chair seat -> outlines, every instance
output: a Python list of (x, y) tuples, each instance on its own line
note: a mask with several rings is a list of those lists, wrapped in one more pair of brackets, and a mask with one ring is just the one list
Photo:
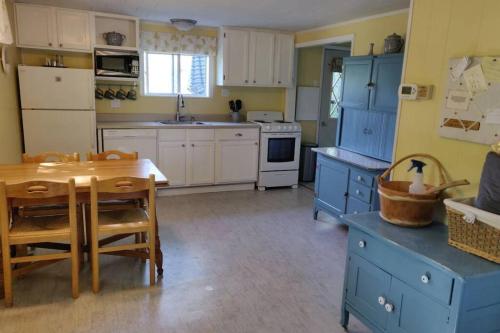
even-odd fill
[(21, 216), (15, 215), (13, 218), (13, 223), (9, 235), (10, 244), (23, 244), (41, 242), (46, 242), (50, 240), (69, 240), (70, 236), (69, 215), (40, 216)]
[(103, 211), (99, 211), (98, 216), (99, 225), (98, 226), (98, 232), (101, 234), (119, 234), (123, 233), (146, 232), (149, 227), (149, 218), (147, 213), (144, 209), (138, 208), (132, 208), (130, 209), (123, 209)]

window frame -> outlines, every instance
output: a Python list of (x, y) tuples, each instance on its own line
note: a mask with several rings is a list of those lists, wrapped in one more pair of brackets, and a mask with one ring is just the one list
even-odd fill
[[(184, 54), (178, 53), (173, 53), (142, 50), (140, 53), (140, 61), (142, 68), (140, 78), (141, 90), (140, 88), (141, 96), (145, 97), (160, 98), (175, 98), (181, 93), (169, 93), (165, 94), (159, 93), (150, 93), (146, 91), (147, 81), (147, 72), (146, 68), (147, 62), (146, 58), (148, 54), (178, 55), (177, 60), (177, 64), (173, 67), (178, 71), (177, 80), (172, 79), (172, 84), (178, 91), (180, 84), (180, 57)], [(208, 94), (206, 96), (186, 94), (182, 94), (185, 99), (193, 98), (194, 99), (203, 99), (212, 98), (213, 96), (215, 72), (215, 57), (210, 55), (200, 54), (207, 57), (208, 61), (207, 72), (208, 84), (207, 90)], [(190, 53), (185, 55), (191, 55)]]

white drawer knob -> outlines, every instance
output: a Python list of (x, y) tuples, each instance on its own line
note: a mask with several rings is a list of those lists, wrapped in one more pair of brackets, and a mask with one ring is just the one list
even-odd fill
[(386, 300), (383, 296), (379, 296), (381, 297), (378, 297), (378, 303), (383, 306), (386, 304)]
[(358, 211), (355, 210), (354, 212), (353, 210), (353, 214), (358, 214)]
[(357, 181), (362, 181), (363, 179), (361, 176), (357, 176)]
[(429, 274), (425, 274), (421, 276), (421, 279), (422, 283), (427, 284), (430, 282), (430, 276)]
[(356, 190), (355, 193), (358, 195), (360, 195), (361, 191), (360, 193), (360, 190)]
[(390, 303), (386, 303), (384, 307), (387, 313), (388, 311), (389, 313), (393, 312), (394, 308), (395, 307), (391, 304)]
[(362, 240), (360, 242), (359, 240), (358, 246), (361, 248), (365, 248), (366, 246), (366, 242)]

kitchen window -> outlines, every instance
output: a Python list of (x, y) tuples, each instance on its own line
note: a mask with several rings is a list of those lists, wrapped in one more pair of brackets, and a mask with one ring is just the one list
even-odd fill
[(171, 96), (179, 94), (194, 97), (210, 97), (210, 66), (211, 60), (209, 55), (188, 55), (149, 51), (145, 51), (143, 55), (143, 76), (144, 95), (149, 96)]

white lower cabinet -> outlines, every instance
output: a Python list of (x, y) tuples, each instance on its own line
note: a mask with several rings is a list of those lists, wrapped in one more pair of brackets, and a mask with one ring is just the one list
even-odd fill
[(188, 179), (189, 185), (210, 185), (214, 183), (214, 164), (215, 142), (199, 141), (191, 142), (188, 148), (188, 169), (189, 175)]
[(185, 186), (187, 183), (187, 175), (186, 171), (187, 163), (187, 148), (185, 142), (159, 142), (159, 168), (166, 176), (171, 186)]
[(259, 142), (256, 140), (235, 140), (233, 141), (221, 141), (217, 143), (216, 152), (216, 166), (215, 183), (228, 183), (251, 182), (257, 181), (259, 149)]

